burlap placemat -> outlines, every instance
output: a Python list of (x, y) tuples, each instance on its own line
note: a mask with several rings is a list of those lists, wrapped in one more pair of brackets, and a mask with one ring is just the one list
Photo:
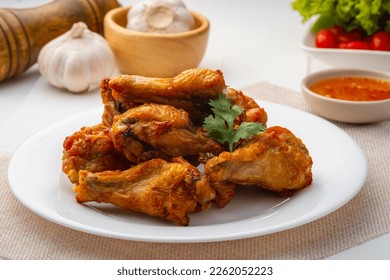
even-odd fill
[[(337, 124), (355, 139), (361, 146), (367, 157), (369, 168), (368, 178), (363, 188), (349, 203), (327, 216), (311, 223), (289, 230), (260, 237), (224, 242), (189, 244), (174, 244), (135, 242), (101, 237), (76, 231), (50, 222), (36, 215), (21, 205), (12, 194), (7, 183), (7, 165), (11, 155), (0, 156), (0, 256), (12, 259), (147, 259), (308, 259), (320, 259), (347, 249), (389, 232), (390, 228), (390, 173), (388, 169), (390, 162), (390, 121), (367, 125), (359, 125)], [(306, 104), (299, 93), (267, 83), (260, 83), (243, 89), (245, 93), (254, 97), (308, 111)]]

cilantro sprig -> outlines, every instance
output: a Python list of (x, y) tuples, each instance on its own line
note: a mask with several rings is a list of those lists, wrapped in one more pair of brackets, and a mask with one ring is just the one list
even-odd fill
[(266, 127), (260, 123), (252, 122), (242, 122), (237, 129), (234, 128), (234, 121), (238, 116), (242, 114), (244, 110), (238, 105), (232, 105), (232, 101), (226, 98), (225, 94), (220, 94), (218, 99), (213, 99), (208, 102), (214, 115), (212, 114), (208, 116), (204, 119), (203, 127), (207, 130), (208, 134), (214, 139), (222, 143), (228, 142), (229, 151), (232, 152), (234, 144), (241, 139), (246, 139), (259, 133), (265, 131)]

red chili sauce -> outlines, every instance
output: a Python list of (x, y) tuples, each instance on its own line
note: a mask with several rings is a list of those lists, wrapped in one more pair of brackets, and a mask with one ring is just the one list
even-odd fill
[(382, 100), (390, 98), (390, 82), (385, 80), (371, 78), (359, 77), (336, 77), (318, 81), (310, 85), (309, 89), (318, 94), (322, 95), (326, 97), (352, 101), (375, 101)]

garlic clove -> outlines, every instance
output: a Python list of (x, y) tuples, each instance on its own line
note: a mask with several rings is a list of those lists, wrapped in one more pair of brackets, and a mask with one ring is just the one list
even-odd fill
[(194, 20), (192, 14), (186, 7), (183, 1), (179, 0), (156, 0), (152, 1), (146, 1), (135, 4), (129, 11), (127, 16), (128, 22), (126, 28), (136, 31), (162, 34), (184, 32), (190, 30), (194, 27)]
[(174, 21), (167, 29), (167, 33), (175, 33), (184, 32), (193, 29), (195, 25), (194, 19), (192, 15), (188, 13), (183, 9), (178, 9), (177, 13), (176, 11), (177, 16), (181, 18), (181, 21)]
[[(87, 91), (89, 88), (90, 82), (85, 82), (85, 80), (89, 81), (88, 72), (89, 72), (87, 68), (88, 62), (85, 56), (80, 56), (80, 53), (76, 52), (70, 52), (67, 56), (64, 67), (68, 71), (63, 71), (61, 79), (63, 85), (68, 81), (73, 81), (67, 85), (67, 89), (72, 92), (77, 93)], [(87, 72), (87, 75), (83, 74)]]
[(148, 25), (150, 29), (156, 30), (161, 29), (166, 29), (171, 25), (173, 24), (175, 16), (175, 11), (166, 5), (157, 5), (155, 6), (150, 6), (150, 7), (146, 9), (146, 20)]

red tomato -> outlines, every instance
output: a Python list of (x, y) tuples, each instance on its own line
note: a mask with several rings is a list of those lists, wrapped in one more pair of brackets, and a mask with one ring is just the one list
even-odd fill
[(347, 48), (347, 44), (349, 43), (346, 42), (341, 42), (337, 44), (337, 48), (339, 48), (343, 49)]
[(375, 50), (386, 51), (390, 51), (390, 33), (383, 31), (379, 31), (381, 32), (378, 32), (372, 36), (371, 45), (372, 49)]
[(359, 30), (355, 30), (348, 33), (348, 34), (350, 38), (353, 38), (351, 39), (355, 41), (359, 41), (363, 40), (363, 36), (364, 37), (362, 33), (362, 32), (359, 31)]
[(337, 36), (338, 36), (345, 33), (345, 31), (343, 27), (336, 25), (330, 28), (330, 30), (331, 32)]
[(347, 42), (346, 48), (349, 49), (364, 49), (369, 50), (371, 49), (371, 45), (369, 43), (362, 41), (352, 41), (348, 43)]
[(390, 51), (390, 32), (381, 31), (376, 33), (372, 36), (366, 36), (364, 32), (360, 29), (356, 29), (350, 32), (346, 32), (342, 26), (336, 25), (328, 29), (323, 29), (318, 32), (315, 37), (315, 46), (319, 48), (331, 48), (354, 49), (376, 50), (385, 51)]
[(352, 36), (351, 35), (347, 33), (342, 33), (344, 34), (339, 34), (337, 37), (338, 42), (341, 43), (346, 43), (350, 42), (354, 40)]
[(322, 29), (316, 33), (315, 39), (315, 43), (316, 47), (321, 48), (336, 48), (337, 46), (337, 38), (335, 34), (331, 31), (328, 29)]
[(364, 37), (363, 40), (363, 41), (371, 44), (372, 36), (366, 36), (368, 37)]

